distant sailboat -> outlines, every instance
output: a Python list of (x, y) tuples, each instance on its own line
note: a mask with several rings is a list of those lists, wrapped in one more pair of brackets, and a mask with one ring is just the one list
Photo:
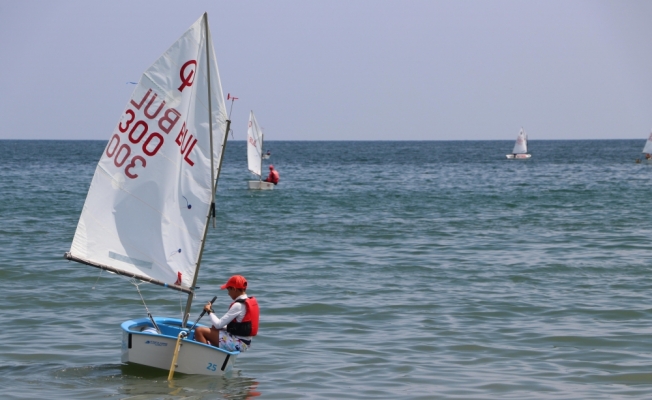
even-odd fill
[(647, 162), (652, 162), (652, 131), (650, 135), (651, 136), (649, 136), (643, 149), (642, 152), (645, 153), (645, 158)]
[(258, 124), (253, 112), (251, 110), (249, 119), (247, 135), (247, 148), (248, 168), (250, 172), (258, 177), (258, 180), (252, 180), (248, 181), (248, 188), (252, 190), (271, 190), (274, 188), (274, 184), (270, 182), (266, 182), (262, 180), (262, 167), (264, 155), (263, 152), (263, 134), (262, 130)]
[(531, 158), (531, 154), (527, 154), (527, 135), (522, 127), (516, 140), (512, 153), (506, 155), (507, 159), (527, 159)]

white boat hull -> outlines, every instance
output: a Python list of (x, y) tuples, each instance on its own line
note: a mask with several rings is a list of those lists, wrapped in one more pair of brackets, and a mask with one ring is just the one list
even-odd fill
[(531, 158), (531, 155), (529, 154), (508, 154), (506, 155), (507, 159), (527, 159)]
[(248, 181), (248, 189), (253, 190), (273, 190), (275, 185), (273, 183), (262, 181)]
[[(172, 362), (178, 334), (181, 330), (181, 320), (173, 318), (154, 318), (161, 331), (161, 335), (154, 332), (141, 331), (141, 329), (154, 327), (148, 318), (125, 321), (121, 326), (123, 331), (122, 344), (122, 354), (121, 359), (123, 363), (133, 363), (165, 370), (169, 370)], [(220, 376), (232, 368), (239, 352), (229, 352), (219, 348), (194, 341), (194, 329), (188, 337), (182, 340), (182, 344), (179, 351), (175, 373)]]

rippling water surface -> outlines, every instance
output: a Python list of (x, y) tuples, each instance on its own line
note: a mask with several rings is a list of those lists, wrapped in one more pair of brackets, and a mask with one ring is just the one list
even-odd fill
[[(506, 161), (513, 142), (269, 142), (273, 163), (281, 174), (281, 184), (272, 192), (246, 191), (245, 142), (229, 142), (218, 190), (218, 227), (210, 231), (191, 319), (197, 317), (203, 303), (217, 293), (216, 309), (227, 309), (229, 299), (218, 287), (234, 272), (245, 275), (262, 308), (261, 330), (250, 351), (239, 357), (234, 372), (220, 379), (179, 375), (169, 384), (165, 372), (120, 363), (121, 321), (146, 315), (137, 290), (127, 279), (62, 259), (68, 251), (95, 166), (105, 142), (0, 141), (0, 305), (3, 327), (0, 336), (0, 388), (3, 398), (237, 399), (348, 398), (475, 399), (652, 398), (652, 298), (650, 273), (652, 226), (648, 220), (652, 194), (652, 165), (635, 163), (645, 140), (611, 141), (531, 141), (531, 161)], [(180, 316), (185, 295), (144, 283), (140, 288), (151, 312), (158, 316)]]

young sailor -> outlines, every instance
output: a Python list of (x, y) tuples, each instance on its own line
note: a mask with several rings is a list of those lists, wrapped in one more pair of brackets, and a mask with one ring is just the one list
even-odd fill
[(226, 289), (233, 302), (222, 318), (218, 318), (211, 308), (210, 302), (205, 305), (204, 310), (208, 313), (212, 323), (211, 328), (203, 327), (197, 328), (195, 332), (195, 340), (204, 343), (213, 345), (228, 351), (246, 351), (251, 344), (252, 337), (257, 334), (259, 318), (259, 308), (255, 297), (248, 297), (246, 293), (247, 283), (246, 279), (240, 275), (233, 275), (220, 289)]
[(279, 183), (280, 177), (278, 171), (275, 170), (273, 165), (269, 165), (269, 168), (270, 172), (268, 176), (264, 181), (266, 182), (270, 182), (276, 185)]

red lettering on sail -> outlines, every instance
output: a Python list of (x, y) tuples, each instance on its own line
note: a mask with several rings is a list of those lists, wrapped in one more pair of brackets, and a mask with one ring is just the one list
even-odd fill
[(192, 134), (188, 135), (188, 131), (185, 122), (184, 123), (175, 141), (180, 147), (181, 154), (184, 154), (184, 159), (190, 166), (194, 166), (194, 162), (189, 158), (192, 150), (197, 143), (197, 139), (194, 139)]
[[(194, 140), (185, 153), (184, 157), (184, 161), (185, 161), (191, 166), (195, 165), (194, 164), (194, 163), (189, 157), (192, 150), (197, 142), (197, 139), (194, 139)], [(192, 140), (192, 136), (191, 135), (189, 141)]]
[[(156, 132), (154, 132), (147, 138), (143, 144), (142, 149), (146, 155), (151, 157), (155, 155), (164, 143), (164, 139), (163, 136)], [(156, 140), (153, 150), (150, 146), (153, 140)]]
[[(148, 130), (148, 126), (146, 122), (141, 120), (139, 120), (134, 125), (129, 134), (128, 137), (131, 143), (136, 144), (140, 142), (140, 141), (147, 132)], [(137, 133), (136, 132), (139, 127), (141, 128), (139, 134)], [(137, 136), (133, 135), (136, 133)]]
[(159, 113), (164, 106), (166, 101), (162, 101), (158, 108), (155, 112), (156, 113), (152, 114), (148, 112), (153, 103), (156, 99), (158, 94), (154, 93), (154, 95), (147, 105), (144, 111), (144, 115), (148, 118), (150, 119), (154, 119)]
[[(174, 108), (169, 108), (171, 109), (166, 110), (165, 114), (161, 117), (158, 123), (159, 128), (165, 133), (168, 134), (174, 127), (178, 121), (180, 117), (180, 113)], [(173, 114), (173, 117), (170, 117), (170, 114)]]
[[(130, 179), (138, 179), (140, 171), (145, 169), (149, 158), (154, 157), (162, 149), (165, 142), (165, 135), (169, 134), (183, 118), (181, 113), (174, 108), (167, 108), (163, 95), (160, 103), (157, 103), (158, 95), (154, 89), (148, 89), (140, 99), (132, 98), (105, 150), (106, 156), (111, 159), (116, 167), (122, 169), (126, 177)], [(179, 147), (181, 156), (185, 162), (192, 166), (196, 163), (190, 157), (193, 150), (198, 141), (188, 130), (185, 121), (175, 141)], [(182, 67), (181, 74), (184, 86), (191, 86), (193, 82), (195, 61), (191, 60)], [(151, 132), (156, 128), (146, 121), (149, 120), (156, 121), (160, 132)]]
[[(132, 110), (128, 109), (127, 111), (126, 109), (125, 115), (130, 115), (131, 117), (129, 120), (120, 122), (118, 125), (118, 128), (120, 132), (125, 133), (128, 129), (131, 123), (132, 122), (133, 122), (135, 118), (135, 114)], [(126, 124), (123, 128), (122, 123), (122, 122), (126, 123)]]
[(136, 161), (140, 161), (142, 167), (145, 168), (146, 166), (146, 160), (141, 156), (135, 156), (131, 161), (131, 163), (126, 167), (125, 168), (125, 175), (131, 179), (134, 179), (138, 177), (138, 175), (130, 171), (136, 166)]
[[(181, 93), (185, 87), (191, 87), (194, 81), (195, 70), (197, 64), (196, 60), (189, 60), (181, 67), (180, 72), (180, 77), (182, 84), (178, 89)], [(191, 66), (193, 68), (186, 74), (186, 69)]]
[(145, 102), (149, 96), (152, 91), (153, 90), (149, 89), (143, 98), (139, 103), (136, 103), (133, 99), (129, 102), (138, 110), (140, 110), (142, 106)]
[[(120, 137), (116, 134), (114, 134), (110, 140), (106, 148), (106, 153), (107, 157), (111, 158), (114, 154), (120, 143)], [(113, 149), (111, 150), (112, 146), (113, 144)]]
[(184, 122), (178, 135), (175, 141), (177, 144), (177, 145), (181, 146), (184, 139), (187, 133), (187, 130), (185, 122)]
[(124, 143), (120, 147), (117, 152), (113, 161), (114, 161), (115, 166), (119, 168), (125, 163), (131, 154), (131, 149), (128, 144)]

